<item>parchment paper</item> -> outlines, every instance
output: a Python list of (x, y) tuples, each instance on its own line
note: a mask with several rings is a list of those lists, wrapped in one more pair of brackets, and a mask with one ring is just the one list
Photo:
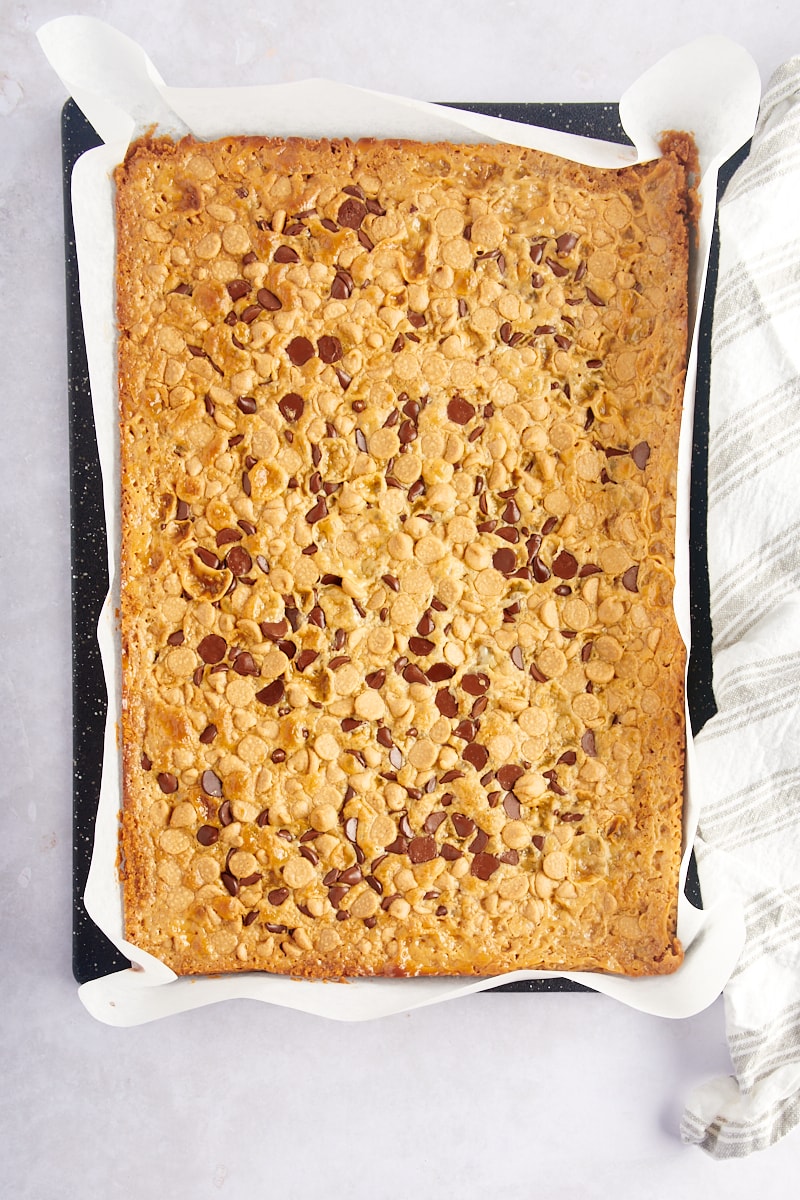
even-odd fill
[[(51, 21), (37, 33), (50, 63), (106, 144), (82, 156), (73, 172), (72, 197), (80, 279), (80, 293), (105, 504), (111, 588), (97, 628), (109, 697), (102, 779), (93, 855), (85, 896), (88, 914), (134, 966), (83, 985), (78, 993), (90, 1013), (109, 1024), (130, 1025), (229, 998), (249, 997), (341, 1020), (363, 1020), (433, 1004), (514, 980), (547, 977), (547, 972), (516, 971), (493, 979), (374, 979), (329, 986), (259, 973), (179, 979), (167, 966), (124, 940), (121, 889), (116, 866), (121, 785), (118, 721), (120, 709), (120, 642), (115, 616), (119, 592), (119, 484), (114, 283), (113, 168), (123, 159), (130, 140), (155, 125), (159, 133), (213, 138), (228, 134), (267, 133), (271, 135), (409, 137), (426, 141), (503, 141), (536, 148), (595, 166), (618, 167), (657, 157), (659, 135), (668, 128), (693, 132), (700, 153), (702, 213), (690, 269), (690, 328), (692, 332), (679, 451), (675, 607), (680, 632), (689, 648), (689, 484), (698, 323), (713, 226), (718, 168), (751, 136), (758, 109), (760, 82), (754, 62), (742, 48), (721, 37), (705, 37), (673, 52), (643, 75), (620, 99), (620, 119), (635, 147), (616, 145), (319, 80), (287, 85), (221, 89), (168, 88), (140, 46), (98, 20), (75, 16)], [(744, 941), (742, 914), (732, 897), (701, 913), (684, 898), (683, 889), (703, 789), (688, 742), (678, 933), (687, 955), (675, 975), (637, 980), (591, 973), (559, 973), (647, 1013), (675, 1017), (687, 1016), (711, 1004), (726, 983)]]

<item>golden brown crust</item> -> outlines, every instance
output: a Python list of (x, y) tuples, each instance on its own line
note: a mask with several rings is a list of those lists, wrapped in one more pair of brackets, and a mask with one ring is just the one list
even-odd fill
[(684, 652), (672, 613), (675, 475), (686, 344), (686, 172), (674, 158), (608, 173), (515, 147), (229, 138), (210, 144), (152, 139), (135, 144), (117, 173), (119, 350), (122, 448), (123, 846), (126, 936), (182, 974), (254, 969), (330, 978), (364, 974), (492, 974), (521, 967), (650, 974), (674, 971), (683, 955), (675, 936), (682, 800)]

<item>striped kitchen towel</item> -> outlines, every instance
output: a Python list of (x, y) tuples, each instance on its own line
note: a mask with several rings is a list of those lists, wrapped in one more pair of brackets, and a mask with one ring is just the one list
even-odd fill
[(708, 1082), (692, 1093), (682, 1123), (682, 1137), (720, 1159), (743, 1156), (771, 1145), (800, 1122), (800, 56), (778, 69), (765, 93), (749, 157), (734, 176), (720, 207), (720, 268), (713, 323), (710, 406), (708, 547), (713, 645), (713, 682), (718, 711), (695, 740), (703, 800), (696, 850), (705, 902), (733, 892), (741, 898), (746, 922), (746, 945), (725, 991), (727, 1033), (735, 1076)]

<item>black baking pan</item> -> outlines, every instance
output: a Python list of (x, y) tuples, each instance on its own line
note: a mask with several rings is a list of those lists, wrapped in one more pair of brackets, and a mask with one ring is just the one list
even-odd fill
[[(81, 154), (102, 143), (75, 103), (69, 99), (61, 112), (65, 233), (71, 509), (73, 718), (73, 973), (80, 984), (130, 965), (85, 913), (83, 896), (91, 857), (100, 784), (107, 699), (95, 627), (108, 587), (105, 527), (100, 469), (96, 444), (81, 315), (70, 189), (72, 168)], [(689, 703), (693, 732), (697, 732), (715, 711), (711, 682), (711, 638), (706, 550), (706, 504), (711, 303), (717, 272), (717, 247), (715, 234), (700, 333), (691, 497), (692, 651), (689, 667)], [(614, 104), (544, 104), (462, 103), (455, 107), (616, 142), (627, 142)], [(499, 985), (495, 991), (587, 991), (592, 990), (559, 977)], [(701, 900), (693, 857), (685, 891), (696, 906)], [(720, 177), (720, 192), (746, 153), (746, 147), (725, 167)]]

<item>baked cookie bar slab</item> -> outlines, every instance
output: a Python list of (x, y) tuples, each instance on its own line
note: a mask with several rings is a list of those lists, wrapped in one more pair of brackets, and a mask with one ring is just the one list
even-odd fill
[(137, 142), (117, 172), (119, 347), (122, 475), (123, 849), (126, 937), (182, 974), (256, 969), (332, 979), (349, 975), (489, 974), (522, 968), (651, 974), (673, 971), (683, 955), (675, 936), (682, 805), (684, 652), (672, 611), (676, 457), (686, 349), (687, 192), (684, 166), (673, 157), (616, 172), (599, 171), (517, 147), (228, 138), (212, 143)]

